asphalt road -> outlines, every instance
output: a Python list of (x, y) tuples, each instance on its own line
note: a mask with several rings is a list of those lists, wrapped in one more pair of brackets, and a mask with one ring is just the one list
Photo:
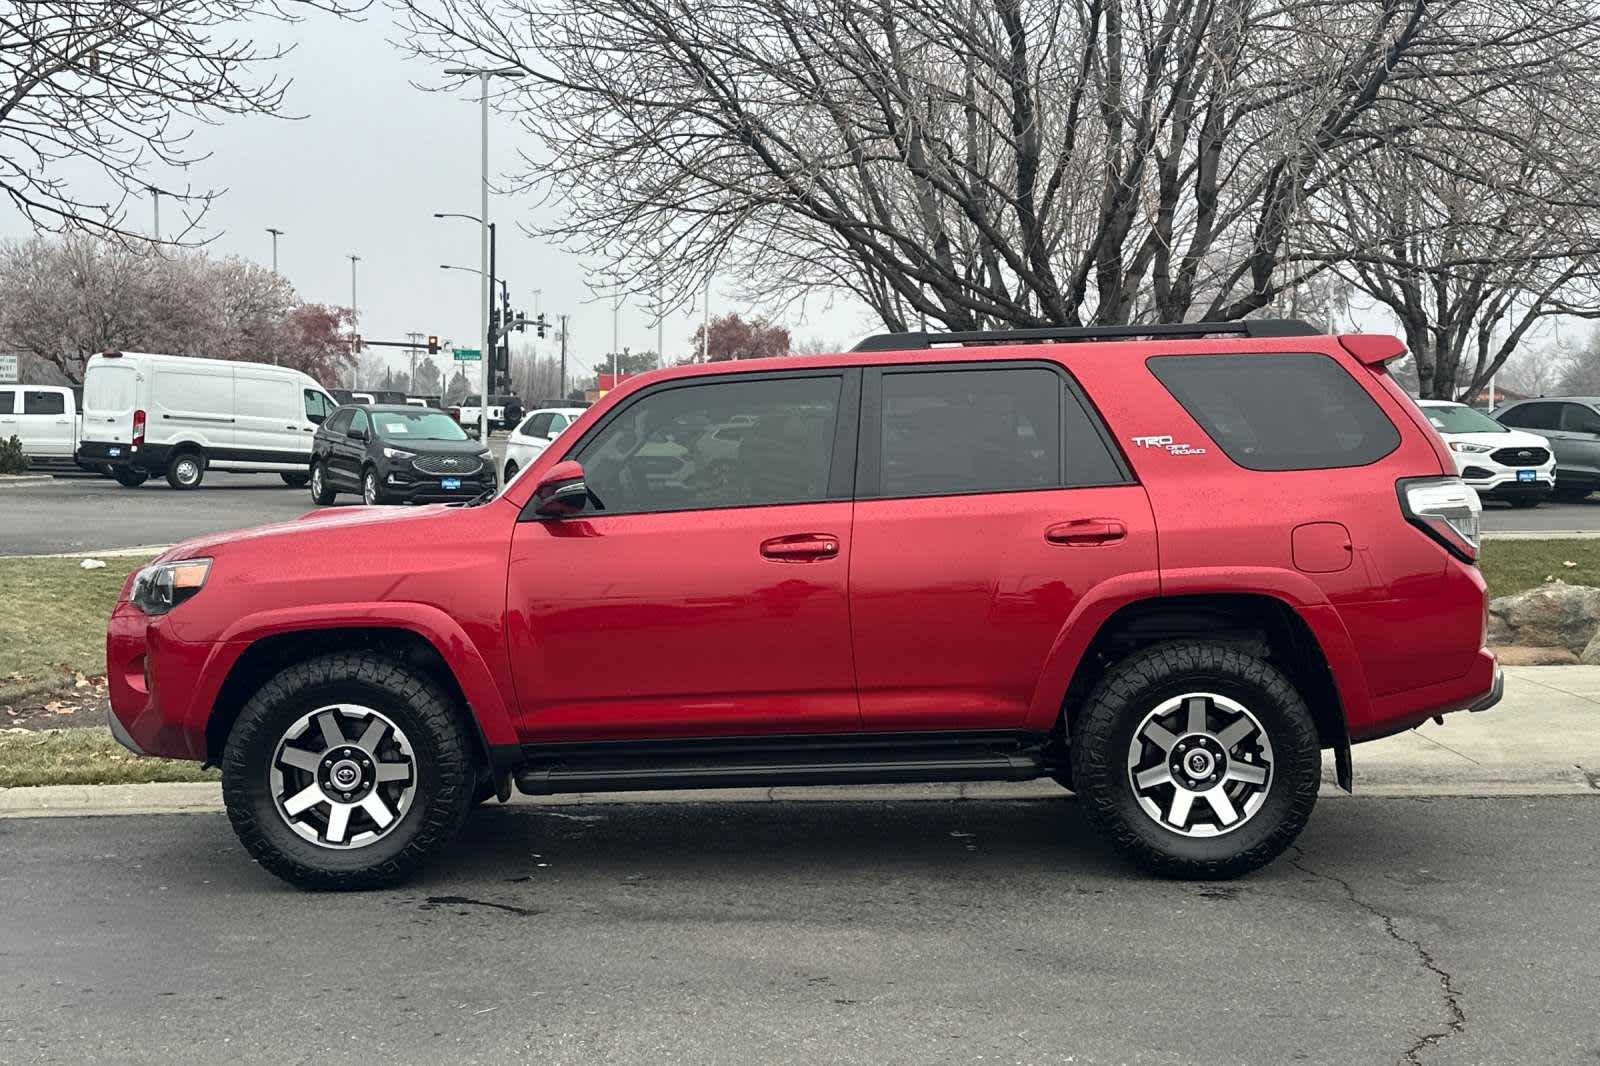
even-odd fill
[[(208, 471), (200, 487), (187, 493), (171, 489), (163, 479), (153, 479), (131, 490), (108, 478), (76, 473), (58, 475), (48, 484), (0, 489), (0, 555), (53, 554), (172, 543), (194, 536), (293, 519), (315, 508), (306, 488), (289, 488), (276, 473), (243, 474)], [(334, 506), (359, 506), (359, 494), (340, 495)], [(504, 436), (491, 437), (491, 449), (498, 458), (504, 451)]]
[(1070, 798), (1030, 801), (616, 805), (492, 808), (477, 814), (461, 843), (416, 884), (366, 895), (310, 895), (286, 888), (248, 862), (220, 814), (0, 821), (0, 1063), (242, 1063), (259, 1062), (822, 1063), (1584, 1063), (1599, 1058), (1600, 797), (1324, 801), (1292, 856), (1247, 879), (1219, 885), (1150, 881), (1109, 860)]
[[(287, 488), (276, 474), (230, 474), (211, 471), (199, 489), (187, 493), (175, 491), (158, 479), (130, 491), (110, 479), (72, 474), (59, 476), (51, 484), (0, 489), (0, 555), (63, 553), (169, 543), (207, 533), (293, 519), (313, 508), (307, 490)], [(1485, 506), (1484, 527), (1488, 530), (1600, 531), (1600, 497), (1600, 493), (1580, 504), (1544, 504), (1535, 509), (1516, 509), (1494, 501)], [(490, 441), (497, 458), (503, 453), (504, 437), (497, 435)], [(356, 506), (357, 496), (341, 496), (336, 506)]]

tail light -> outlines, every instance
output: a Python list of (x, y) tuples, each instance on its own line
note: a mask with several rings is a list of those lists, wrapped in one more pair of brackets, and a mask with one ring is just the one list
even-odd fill
[(1481, 503), (1476, 492), (1459, 477), (1420, 477), (1401, 479), (1397, 484), (1400, 506), (1407, 520), (1464, 561), (1475, 562), (1479, 553), (1481, 513)]
[(462, 412), (460, 406), (452, 406), (449, 410), (451, 417), (459, 423), (462, 417)]
[(132, 433), (131, 444), (140, 445), (144, 443), (146, 428), (146, 412), (140, 409), (134, 411), (132, 425)]

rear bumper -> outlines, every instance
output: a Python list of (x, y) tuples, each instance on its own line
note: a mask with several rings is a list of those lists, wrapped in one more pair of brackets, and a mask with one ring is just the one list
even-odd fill
[(1360, 732), (1352, 731), (1352, 741), (1359, 742), (1379, 739), (1414, 727), (1434, 716), (1465, 710), (1482, 711), (1490, 709), (1502, 699), (1504, 683), (1502, 670), (1489, 649), (1479, 648), (1469, 670), (1462, 676), (1446, 681), (1376, 697), (1372, 701), (1373, 718)]
[(79, 444), (76, 455), (79, 465), (104, 465), (112, 467), (128, 467), (149, 471), (160, 471), (166, 468), (171, 449), (169, 445), (135, 445), (119, 442), (84, 441)]

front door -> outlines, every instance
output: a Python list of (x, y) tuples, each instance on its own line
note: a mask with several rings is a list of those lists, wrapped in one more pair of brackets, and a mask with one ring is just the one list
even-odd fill
[(368, 441), (371, 430), (369, 417), (366, 411), (358, 407), (354, 409), (347, 428), (341, 433), (334, 435), (330, 448), (329, 471), (332, 483), (345, 490), (360, 489)]
[(861, 710), (868, 731), (1021, 728), (1050, 651), (1085, 592), (1108, 577), (1157, 570), (1154, 519), (1143, 488), (1132, 482), (1073, 385), (1053, 364), (991, 364), (888, 367), (868, 374), (864, 394), (850, 599)]
[[(846, 588), (852, 553), (850, 485), (857, 382), (856, 372), (830, 371), (669, 382), (640, 394), (568, 447), (564, 456), (582, 462), (591, 496), (586, 512), (558, 520), (525, 514), (514, 535), (508, 578), (507, 628), (516, 688), (528, 739), (552, 740), (831, 732), (859, 729)], [(737, 418), (749, 419), (752, 427), (737, 450), (707, 448), (713, 430)]]

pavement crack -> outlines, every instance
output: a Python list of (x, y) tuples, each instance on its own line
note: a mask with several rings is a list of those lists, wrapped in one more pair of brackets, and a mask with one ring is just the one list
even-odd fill
[(1391, 939), (1410, 948), (1423, 968), (1437, 978), (1446, 1015), (1440, 1027), (1418, 1035), (1398, 1061), (1409, 1066), (1421, 1066), (1423, 1052), (1464, 1031), (1467, 1018), (1461, 1004), (1461, 996), (1450, 973), (1444, 969), (1421, 941), (1401, 933), (1394, 918), (1374, 904), (1360, 897), (1348, 881), (1338, 876), (1311, 869), (1302, 862), (1304, 851), (1296, 845), (1294, 857), (1290, 858), (1291, 865), (1311, 876), (1339, 886), (1352, 904), (1381, 920), (1386, 933)]
[(522, 916), (532, 916), (542, 913), (541, 911), (498, 902), (481, 900), (455, 895), (427, 896), (422, 909), (431, 909), (441, 906), (474, 906), (495, 909)]
[(1592, 770), (1580, 764), (1574, 764), (1576, 768), (1585, 779), (1590, 788), (1600, 792), (1600, 770)]

